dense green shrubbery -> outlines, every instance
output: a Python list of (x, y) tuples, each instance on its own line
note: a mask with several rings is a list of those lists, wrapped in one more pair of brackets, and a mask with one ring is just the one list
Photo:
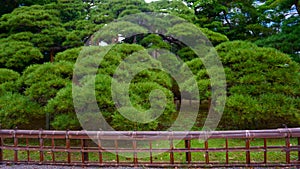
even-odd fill
[(33, 128), (32, 125), (36, 128), (42, 127), (43, 122), (40, 121), (42, 117), (42, 107), (37, 103), (33, 101), (32, 101), (27, 97), (23, 95), (16, 93), (12, 93), (8, 92), (0, 96), (0, 119), (1, 127), (4, 128), (13, 128), (17, 126), (20, 128), (24, 129), (28, 129)]
[[(227, 102), (219, 129), (255, 129), (280, 127), (283, 123), (289, 126), (300, 126), (300, 82), (299, 65), (279, 50), (288, 54), (295, 60), (299, 60), (299, 16), (283, 17), (297, 1), (282, 1), (271, 0), (257, 7), (253, 1), (234, 2), (221, 1), (185, 0), (186, 4), (177, 0), (171, 1), (163, 0), (147, 4), (143, 0), (117, 1), (104, 0), (93, 4), (88, 1), (74, 0), (65, 1), (61, 0), (21, 0), (19, 1), (0, 1), (0, 122), (3, 128), (15, 128), (37, 129), (45, 126), (46, 116), (52, 129), (82, 129), (76, 116), (72, 95), (72, 80), (82, 92), (76, 97), (86, 97), (90, 93), (84, 93), (91, 85), (91, 74), (96, 73), (95, 89), (97, 105), (109, 124), (119, 130), (152, 130), (168, 128), (177, 116), (173, 99), (210, 100), (212, 87), (210, 78), (208, 72), (220, 71), (215, 67), (206, 68), (201, 59), (208, 59), (211, 53), (210, 42), (215, 46), (225, 70), (227, 86)], [(142, 70), (133, 62), (127, 59), (130, 55), (150, 64), (155, 68), (141, 71), (132, 79), (129, 92), (132, 107), (121, 101), (114, 104), (111, 91), (112, 77), (119, 77), (118, 83), (127, 78), (128, 71)], [(139, 12), (162, 12), (166, 17), (168, 13), (188, 20), (170, 18), (156, 22), (152, 25), (142, 20), (135, 24), (128, 22), (111, 22), (126, 15), (138, 13)], [(183, 60), (194, 75), (195, 79), (185, 79), (181, 90), (173, 77), (161, 70), (165, 66), (176, 65), (171, 68), (174, 74), (183, 73), (187, 67), (176, 61)], [(154, 120), (157, 110), (164, 108), (163, 95), (151, 95), (151, 90), (160, 89), (165, 95), (166, 107), (162, 115), (152, 122), (145, 124), (133, 122), (122, 116), (121, 111), (131, 117), (138, 116)], [(115, 42), (119, 35), (113, 30), (117, 30), (124, 36), (129, 35), (123, 42), (113, 46), (97, 47), (99, 46), (81, 47), (86, 43), (98, 45), (101, 41)], [(199, 38), (193, 47), (201, 52), (200, 59), (188, 45), (178, 42), (182, 38), (188, 41), (206, 35), (208, 39)], [(143, 25), (157, 33), (156, 26), (163, 28), (166, 35), (158, 34), (149, 34)], [(74, 65), (78, 58), (81, 62), (77, 67), (77, 74), (73, 80)], [(253, 41), (261, 47), (247, 41), (228, 41), (233, 39)], [(94, 56), (105, 55), (100, 63)], [(124, 87), (120, 85), (116, 90), (122, 94)], [(131, 64), (119, 66), (123, 60)], [(199, 90), (200, 98), (192, 91)], [(171, 53), (159, 51), (159, 49), (169, 50)], [(145, 16), (148, 21), (152, 20), (151, 16)], [(273, 47), (277, 49), (263, 48), (263, 46)], [(145, 114), (150, 108), (154, 109), (146, 115)], [(107, 29), (97, 32), (101, 27)], [(181, 97), (180, 90), (186, 95)], [(175, 35), (172, 40), (168, 35)], [(193, 85), (195, 80), (199, 87)], [(92, 59), (87, 59), (81, 56), (87, 56)], [(133, 36), (132, 33), (141, 33)], [(230, 21), (226, 18), (230, 15)], [(141, 66), (147, 67), (147, 63)]]
[(260, 48), (250, 43), (238, 41), (226, 42), (216, 47), (224, 67), (228, 69), (227, 73), (228, 97), (221, 125), (222, 128), (245, 129), (272, 128), (281, 127), (283, 123), (289, 126), (300, 126), (300, 102), (299, 98), (300, 92), (299, 88), (300, 82), (299, 65), (295, 62), (291, 60), (289, 56), (271, 48)]

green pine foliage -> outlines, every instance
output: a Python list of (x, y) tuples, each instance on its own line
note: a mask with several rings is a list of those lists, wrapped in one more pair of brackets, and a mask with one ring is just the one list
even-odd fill
[[(264, 1), (246, 0), (193, 0), (175, 1), (161, 0), (147, 3), (143, 0), (103, 0), (99, 1), (65, 0), (23, 0), (9, 1), (5, 0), (0, 2), (0, 121), (2, 128), (11, 128), (34, 129), (45, 128), (47, 119), (51, 129), (72, 130), (82, 129), (80, 123), (88, 123), (88, 121), (78, 121), (73, 99), (82, 97), (91, 102), (89, 95), (95, 93), (97, 104), (106, 121), (117, 130), (164, 130), (171, 126), (178, 114), (174, 100), (175, 98), (199, 101), (204, 104), (210, 103), (212, 95), (212, 82), (207, 72), (219, 71), (216, 67), (206, 68), (202, 62), (209, 58), (212, 51), (209, 45), (214, 46), (223, 65), (226, 76), (227, 100), (219, 129), (256, 129), (281, 127), (283, 123), (292, 127), (300, 127), (300, 75), (299, 56), (300, 52), (299, 0), (268, 0)], [(175, 78), (163, 70), (170, 66), (171, 72), (177, 74), (185, 73), (187, 67), (195, 77), (185, 80), (180, 90)], [(128, 92), (132, 106), (123, 100), (125, 89), (121, 82), (129, 78), (128, 72), (139, 71), (131, 80)], [(153, 20), (152, 16), (146, 16), (140, 12), (159, 12), (168, 19), (162, 19), (152, 24), (140, 19)], [(195, 42), (193, 48), (203, 52), (199, 56), (186, 44), (177, 41), (182, 40), (190, 42), (204, 35), (208, 38)], [(136, 18), (139, 24), (124, 21), (114, 22), (124, 16), (129, 18), (133, 13), (142, 17)], [(120, 83), (116, 88), (118, 93), (117, 102), (113, 99), (112, 82)], [(156, 26), (163, 30), (156, 34), (150, 34), (143, 26), (149, 27), (153, 33)], [(88, 93), (93, 81), (91, 74), (95, 74), (95, 92)], [(140, 123), (131, 121), (128, 117), (138, 120), (152, 119), (151, 123)], [(144, 63), (139, 65), (129, 58), (133, 57)], [(88, 104), (81, 104), (78, 108), (89, 109)], [(126, 38), (122, 41), (117, 41), (120, 35), (116, 31)], [(100, 65), (96, 57), (104, 55)], [(72, 87), (78, 88), (79, 93), (72, 93)], [(199, 90), (200, 98), (192, 92)], [(168, 18), (169, 14), (182, 19)], [(106, 41), (107, 46), (97, 46)], [(162, 92), (157, 94), (151, 93), (158, 90)], [(87, 48), (85, 44), (95, 44)], [(74, 70), (75, 64), (81, 61)], [(72, 82), (80, 85), (72, 86)], [(164, 108), (162, 114), (157, 113)], [(185, 93), (182, 97), (179, 92)], [(193, 127), (198, 129), (203, 126)], [(75, 70), (77, 74), (73, 78)]]
[(283, 123), (289, 126), (299, 126), (299, 107), (299, 97), (300, 91), (298, 87), (300, 82), (299, 71), (299, 64), (291, 60), (289, 56), (271, 48), (262, 48), (250, 43), (239, 41), (232, 42), (226, 42), (216, 47), (223, 64), (223, 66), (228, 68), (227, 77), (228, 97), (225, 109), (221, 123), (227, 129), (230, 123), (230, 128), (236, 129), (275, 128), (280, 127)]

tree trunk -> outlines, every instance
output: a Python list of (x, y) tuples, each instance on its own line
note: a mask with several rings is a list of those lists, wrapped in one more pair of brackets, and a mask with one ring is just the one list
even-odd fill
[(224, 15), (224, 20), (225, 18), (226, 23), (228, 23), (229, 27), (232, 28), (232, 26), (230, 22), (227, 17), (227, 13), (224, 9), (223, 11)]
[(295, 0), (295, 5), (298, 15), (300, 15), (300, 11), (299, 0)]
[(208, 101), (208, 110), (210, 110), (210, 109), (212, 102), (211, 98), (209, 98)]
[(54, 49), (50, 49), (50, 62), (53, 63), (54, 61)]
[(136, 35), (134, 35), (133, 44), (136, 44), (137, 42)]

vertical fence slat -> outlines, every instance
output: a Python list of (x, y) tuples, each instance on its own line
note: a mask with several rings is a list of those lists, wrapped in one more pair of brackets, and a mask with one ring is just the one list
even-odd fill
[(229, 158), (228, 147), (228, 138), (225, 138), (225, 142), (226, 154), (226, 164), (230, 163), (229, 162)]
[(205, 154), (205, 163), (208, 164), (209, 162), (209, 157), (208, 146), (208, 142), (206, 139), (204, 143), (205, 145), (205, 151), (206, 149)]
[(133, 143), (134, 154), (133, 155), (134, 161), (133, 159), (134, 165), (134, 167), (137, 167), (138, 165), (138, 161), (136, 149), (137, 149), (137, 147), (136, 143), (137, 145), (136, 140), (134, 140)]
[(289, 164), (290, 164), (290, 138), (288, 133), (288, 136), (286, 138), (286, 163)]
[(83, 165), (85, 163), (84, 152), (84, 139), (81, 139), (81, 159)]
[(174, 152), (173, 151), (174, 147), (173, 142), (173, 138), (170, 138), (169, 143), (170, 141), (170, 163), (173, 164), (174, 164)]
[(82, 138), (81, 141), (81, 149), (82, 163), (84, 164), (88, 162), (89, 160), (88, 152), (85, 152), (86, 148), (88, 147), (87, 140), (84, 138)]
[[(13, 135), (14, 141), (14, 147), (17, 148), (18, 146), (18, 139), (16, 135), (16, 130), (15, 130)], [(14, 151), (14, 162), (17, 163), (18, 161), (18, 151), (16, 148)]]
[(267, 140), (268, 139), (264, 138), (264, 164), (268, 163), (267, 162)]
[(26, 139), (26, 143), (27, 153), (27, 161), (30, 162), (30, 151), (28, 150), (29, 146), (29, 142), (27, 137)]
[(98, 140), (97, 138), (98, 142), (99, 156), (99, 163), (102, 164), (103, 162), (102, 148), (101, 141), (100, 137), (98, 135)]
[(67, 157), (67, 162), (70, 163), (71, 163), (71, 158), (70, 147), (70, 143), (69, 134), (67, 130), (66, 135), (66, 143)]
[(186, 161), (189, 165), (191, 162), (191, 151), (190, 153), (191, 145), (191, 140), (187, 139), (185, 141), (185, 149), (187, 150), (186, 155)]
[[(150, 154), (150, 163), (152, 164), (153, 163), (152, 150), (152, 142), (153, 141), (149, 140)], [(300, 156), (299, 157), (300, 159)]]
[(134, 150), (133, 155), (133, 159), (134, 167), (137, 167), (138, 165), (137, 150), (137, 142), (135, 138), (136, 137), (136, 133), (134, 132), (132, 136), (132, 141), (133, 139), (132, 145), (133, 143), (132, 147), (133, 145), (133, 152)]
[[(88, 140), (86, 139), (84, 139), (83, 142), (84, 150), (87, 150), (89, 146), (88, 144)], [(84, 154), (84, 160), (86, 164), (89, 160), (89, 153), (87, 152), (82, 153)]]
[(53, 137), (51, 140), (52, 153), (51, 151), (52, 161), (54, 164), (55, 162), (55, 152), (53, 150), (55, 147), (55, 141)]
[(40, 156), (40, 162), (43, 162), (44, 160), (44, 154), (43, 149), (44, 145), (44, 141), (42, 137), (42, 130), (40, 130), (39, 135), (39, 140), (40, 152), (39, 150)]
[(119, 153), (118, 146), (118, 142), (119, 141), (115, 140), (115, 144), (116, 152), (115, 150), (116, 154), (116, 159), (118, 165), (119, 163)]
[(246, 138), (246, 150), (247, 148), (246, 153), (246, 164), (250, 164), (251, 163), (250, 154), (250, 139), (248, 138)]
[(298, 161), (300, 164), (300, 137), (298, 137)]
[(0, 151), (0, 164), (2, 164), (3, 160), (3, 149), (2, 148), (4, 144), (3, 145), (4, 140), (1, 135), (0, 137), (0, 148), (1, 146)]

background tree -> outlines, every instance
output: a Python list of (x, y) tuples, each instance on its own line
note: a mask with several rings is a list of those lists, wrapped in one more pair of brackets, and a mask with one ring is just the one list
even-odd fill
[(35, 46), (39, 48), (44, 55), (49, 56), (47, 61), (51, 60), (52, 62), (56, 49), (61, 49), (61, 44), (64, 40), (64, 37), (66, 33), (65, 29), (63, 28), (59, 18), (58, 19), (59, 11), (51, 9), (45, 9), (45, 7), (37, 5), (34, 5), (29, 7), (26, 6), (15, 9), (12, 13), (3, 15), (0, 20), (1, 23), (0, 28), (1, 32), (6, 33), (6, 35), (10, 35), (15, 33), (24, 32), (29, 32), (33, 33), (31, 41)]
[(153, 9), (154, 12), (167, 13), (183, 18), (188, 21), (191, 22), (195, 20), (195, 18), (194, 11), (184, 4), (183, 1), (175, 0), (171, 1), (165, 0), (161, 0), (159, 1), (155, 1), (150, 3), (150, 5)]
[(264, 36), (264, 37), (269, 36), (271, 32), (270, 29), (262, 24), (264, 16), (265, 16), (263, 12), (258, 9), (257, 5), (258, 1), (252, 0), (240, 0), (236, 1), (230, 0), (223, 1), (217, 0), (206, 1), (200, 0), (186, 0), (187, 4), (194, 9), (197, 19), (195, 23), (202, 27), (224, 34), (231, 40), (254, 40)]
[(34, 33), (40, 33), (43, 29), (61, 25), (60, 24), (60, 19), (56, 16), (59, 15), (59, 11), (55, 10), (45, 9), (45, 7), (38, 5), (34, 5), (29, 7), (26, 6), (17, 8), (11, 13), (3, 15), (0, 20), (1, 23), (0, 28), (2, 33), (9, 33), (11, 34), (26, 31)]
[(269, 37), (261, 39), (255, 42), (260, 46), (271, 47), (272, 47), (277, 49), (285, 53), (290, 54), (290, 55), (295, 61), (300, 62), (300, 41), (298, 37), (300, 36), (300, 20), (299, 16), (297, 17), (291, 17), (282, 23), (281, 32), (278, 33)]
[(1, 7), (0, 9), (1, 13), (0, 11), (0, 16), (4, 14), (12, 12), (14, 8), (15, 10), (16, 6), (17, 8), (19, 4), (18, 5), (17, 1), (5, 0), (1, 1), (0, 2), (0, 7)]
[(39, 5), (44, 5), (49, 3), (56, 2), (56, 0), (3, 0), (1, 1), (0, 2), (0, 15), (12, 12), (15, 8), (22, 6)]

